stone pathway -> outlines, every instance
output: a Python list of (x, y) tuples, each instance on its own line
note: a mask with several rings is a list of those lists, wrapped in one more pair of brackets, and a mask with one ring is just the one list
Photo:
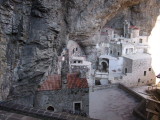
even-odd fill
[(90, 92), (90, 103), (89, 114), (91, 118), (94, 118), (102, 120), (139, 120), (139, 119), (135, 117), (132, 113), (133, 110), (139, 102), (130, 95), (124, 91), (116, 87), (111, 87), (113, 88), (109, 88), (101, 90), (97, 90), (93, 92)]
[(39, 119), (31, 117), (27, 116), (26, 116), (19, 114), (8, 112), (0, 110), (0, 120), (41, 120)]

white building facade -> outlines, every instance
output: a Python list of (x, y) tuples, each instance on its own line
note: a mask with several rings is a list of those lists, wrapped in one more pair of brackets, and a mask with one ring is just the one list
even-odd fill
[(124, 35), (123, 37), (116, 34), (115, 34), (113, 29), (104, 27), (102, 31), (101, 38), (101, 43), (98, 45), (107, 45), (104, 47), (100, 47), (101, 51), (103, 51), (100, 57), (99, 58), (99, 66), (97, 71), (95, 75), (95, 84), (100, 85), (106, 85), (112, 83), (122, 83), (128, 86), (135, 86), (142, 85), (151, 84), (155, 82), (155, 75), (153, 69), (152, 71), (151, 60), (152, 60), (151, 56), (148, 52), (148, 47), (149, 49), (148, 42), (148, 36), (141, 36), (139, 35), (140, 31), (138, 27), (134, 26), (130, 26), (130, 25), (126, 20), (124, 23)]

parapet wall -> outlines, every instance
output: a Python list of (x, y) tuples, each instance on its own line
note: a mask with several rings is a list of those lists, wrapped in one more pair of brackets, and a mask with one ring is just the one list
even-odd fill
[(85, 117), (84, 117), (73, 115), (71, 115), (66, 113), (60, 112), (62, 113), (56, 113), (52, 112), (42, 109), (38, 109), (27, 107), (26, 107), (22, 105), (15, 104), (11, 102), (1, 102), (0, 105), (0, 109), (3, 110), (13, 112), (20, 114), (21, 114), (34, 117), (37, 118), (39, 118), (45, 120), (95, 120), (97, 119), (93, 119)]

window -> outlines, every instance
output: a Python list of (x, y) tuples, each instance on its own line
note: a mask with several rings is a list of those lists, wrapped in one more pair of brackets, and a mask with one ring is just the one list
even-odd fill
[(138, 79), (138, 82), (140, 82), (140, 79)]
[(149, 68), (149, 71), (151, 71), (151, 68)]
[(125, 68), (125, 73), (127, 73), (127, 68)]
[(73, 55), (75, 51), (74, 50), (73, 48)]
[(112, 54), (112, 50), (111, 49), (110, 54)]
[(78, 63), (82, 63), (82, 61), (78, 61)]
[(73, 104), (73, 108), (74, 112), (80, 112), (82, 109), (82, 102), (81, 101), (79, 102), (74, 102)]
[(101, 84), (100, 80), (95, 80), (95, 85), (101, 85)]
[(126, 55), (128, 53), (128, 49), (126, 49)]
[(129, 53), (133, 53), (133, 48), (129, 48)]
[(76, 51), (78, 51), (78, 48), (76, 48)]
[(144, 71), (144, 76), (146, 76), (146, 71)]
[(119, 51), (118, 53), (118, 57), (120, 55)]
[(76, 61), (73, 62), (76, 63)]
[(139, 39), (139, 43), (142, 43), (144, 41), (141, 39)]

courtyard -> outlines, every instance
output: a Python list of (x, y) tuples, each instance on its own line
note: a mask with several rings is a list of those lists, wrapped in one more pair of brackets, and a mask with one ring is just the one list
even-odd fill
[(132, 114), (133, 110), (139, 103), (135, 98), (124, 91), (120, 89), (117, 87), (111, 87), (109, 88), (108, 88), (100, 90), (95, 90), (94, 92), (90, 92), (89, 98), (90, 96), (89, 103), (90, 104), (89, 113), (90, 117), (93, 118), (103, 120), (140, 120), (137, 118)]

